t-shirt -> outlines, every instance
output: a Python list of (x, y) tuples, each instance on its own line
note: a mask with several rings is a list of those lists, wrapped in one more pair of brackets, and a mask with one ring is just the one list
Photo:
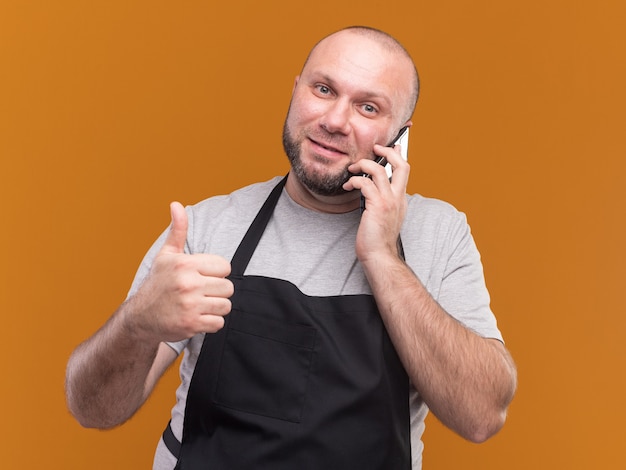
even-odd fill
[[(284, 279), (294, 284), (305, 294), (313, 296), (372, 294), (364, 273), (356, 257), (354, 243), (361, 215), (359, 210), (341, 214), (320, 213), (300, 206), (283, 190), (272, 217), (244, 274)], [(407, 195), (408, 207), (401, 234), (406, 262), (436, 301), (450, 314), (471, 330), (484, 337), (502, 339), (492, 312), (479, 255), (464, 214), (445, 202), (416, 195)], [(227, 195), (213, 197), (186, 208), (189, 218), (189, 225), (186, 252), (216, 254), (230, 260), (259, 209), (280, 177), (248, 186)], [(181, 384), (177, 389), (171, 424), (174, 435), (181, 440), (187, 391), (204, 336), (198, 335), (188, 340), (169, 344), (178, 353), (185, 352), (180, 367)], [(421, 469), (422, 437), (427, 408), (416, 390), (411, 386), (409, 395), (410, 403), (411, 445), (413, 470)], [(144, 259), (137, 273), (129, 295), (134, 293), (148, 274), (152, 261), (164, 242), (167, 231), (157, 240)], [(157, 447), (153, 469), (158, 470), (172, 470), (177, 462), (160, 440)]]

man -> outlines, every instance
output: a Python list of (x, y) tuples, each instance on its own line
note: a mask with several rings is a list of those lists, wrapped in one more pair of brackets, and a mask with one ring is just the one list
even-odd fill
[[(351, 27), (330, 35), (315, 45), (295, 83), (282, 139), (292, 166), (288, 176), (249, 186), (226, 196), (211, 198), (185, 210), (178, 202), (171, 205), (172, 224), (148, 253), (136, 277), (128, 299), (95, 335), (77, 348), (67, 366), (68, 407), (83, 426), (109, 428), (128, 420), (147, 398), (166, 368), (185, 350), (176, 404), (155, 456), (154, 468), (385, 469), (421, 469), (422, 435), (427, 408), (456, 433), (474, 442), (482, 442), (501, 429), (516, 386), (516, 371), (491, 313), (479, 256), (463, 215), (444, 202), (405, 194), (410, 169), (397, 148), (385, 147), (403, 126), (410, 126), (418, 92), (418, 76), (409, 54), (390, 36), (372, 28)], [(372, 157), (384, 156), (394, 169), (392, 180)]]

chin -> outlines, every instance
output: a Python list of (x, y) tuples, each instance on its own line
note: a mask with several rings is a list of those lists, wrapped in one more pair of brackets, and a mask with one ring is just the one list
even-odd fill
[(301, 164), (292, 165), (294, 173), (301, 183), (310, 191), (315, 194), (322, 196), (336, 196), (348, 193), (343, 188), (344, 183), (352, 176), (346, 169), (334, 173), (310, 170), (305, 168)]

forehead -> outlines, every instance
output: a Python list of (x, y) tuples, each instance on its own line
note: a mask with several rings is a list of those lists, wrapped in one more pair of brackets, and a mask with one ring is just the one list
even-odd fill
[(330, 36), (320, 42), (312, 51), (302, 72), (302, 76), (310, 78), (320, 76), (330, 78), (340, 86), (344, 86), (348, 89), (386, 96), (398, 105), (406, 103), (412, 91), (413, 71), (413, 65), (408, 57), (377, 39), (364, 35), (348, 31), (344, 31)]

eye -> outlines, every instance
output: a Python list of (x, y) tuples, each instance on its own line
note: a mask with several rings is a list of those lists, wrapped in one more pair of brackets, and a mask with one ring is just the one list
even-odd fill
[(318, 94), (324, 96), (330, 95), (332, 94), (332, 90), (327, 86), (323, 84), (317, 84), (316, 86), (315, 84), (315, 89)]
[(361, 108), (366, 114), (370, 114), (372, 115), (377, 113), (378, 111), (376, 107), (370, 104), (363, 104)]

